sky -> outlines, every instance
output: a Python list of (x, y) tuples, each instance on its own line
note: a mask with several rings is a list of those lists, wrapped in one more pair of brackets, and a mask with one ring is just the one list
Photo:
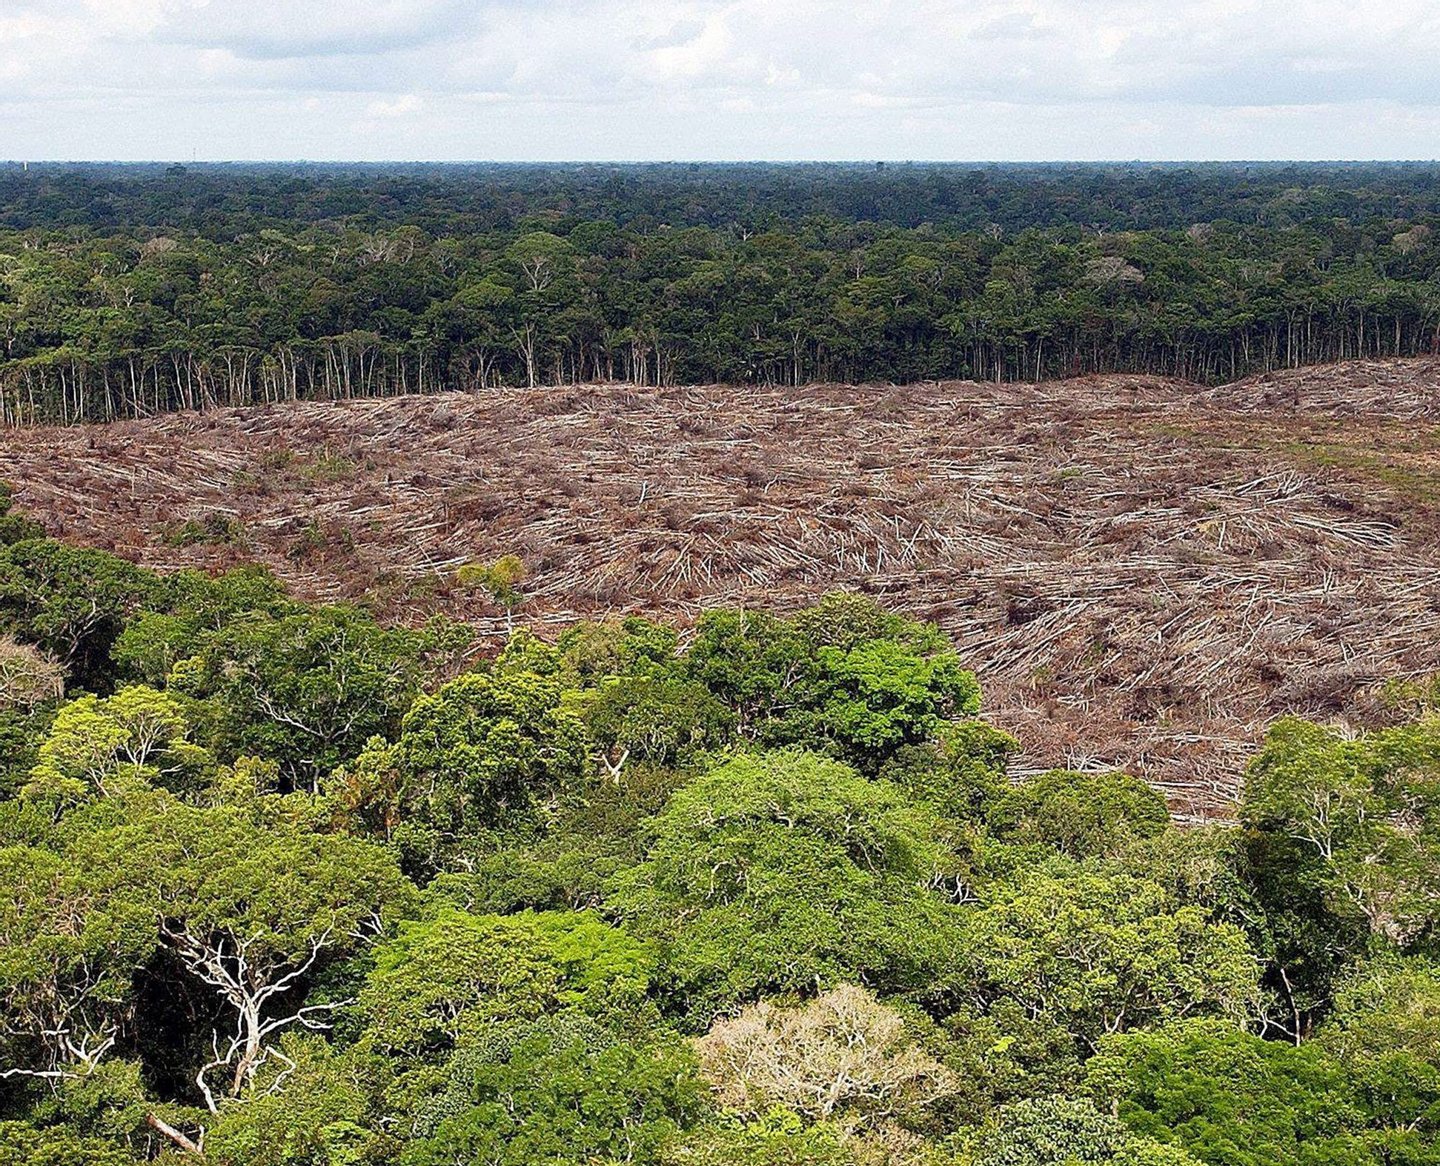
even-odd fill
[(0, 158), (44, 160), (786, 160), (1433, 159), (1440, 155), (1440, 1), (1427, 0), (756, 0), (0, 0)]

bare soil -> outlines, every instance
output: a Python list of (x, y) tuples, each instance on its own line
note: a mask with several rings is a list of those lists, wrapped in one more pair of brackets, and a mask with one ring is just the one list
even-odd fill
[(810, 386), (800, 390), (715, 386), (660, 389), (598, 386), (224, 410), (97, 427), (0, 433), (0, 476), (16, 485), (19, 501), (62, 538), (111, 549), (160, 569), (264, 562), (307, 598), (361, 600), (400, 620), (445, 610), (499, 632), (500, 613), (453, 582), (458, 565), (516, 552), (530, 569), (523, 618), (552, 629), (578, 617), (641, 612), (687, 622), (705, 607), (736, 603), (788, 610), (835, 588), (857, 589), (947, 628), (983, 681), (989, 715), (1023, 740), (1022, 767), (1125, 768), (1162, 786), (1180, 816), (1223, 815), (1264, 725), (1285, 712), (1362, 721), (1376, 716), (1375, 688), (1386, 679), (1440, 671), (1440, 360), (1356, 363), (1276, 374), (1213, 390), (1151, 377), (1111, 376), (1037, 385)]

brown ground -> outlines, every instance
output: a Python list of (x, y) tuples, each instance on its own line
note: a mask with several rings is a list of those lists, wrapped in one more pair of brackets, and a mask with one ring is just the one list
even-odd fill
[[(1117, 376), (1035, 386), (953, 383), (895, 387), (637, 389), (607, 386), (233, 410), (95, 428), (0, 434), (0, 476), (16, 484), (21, 502), (64, 538), (108, 547), (158, 567), (261, 560), (309, 597), (370, 597), (387, 612), (408, 617), (439, 608), (495, 624), (495, 611), (451, 586), (457, 564), (517, 552), (532, 571), (525, 616), (552, 625), (580, 616), (640, 611), (687, 619), (704, 606), (739, 602), (788, 608), (842, 585), (946, 626), (982, 679), (991, 716), (1023, 739), (1026, 766), (1126, 767), (1162, 785), (1180, 814), (1223, 812), (1247, 754), (1266, 722), (1283, 712), (1364, 717), (1380, 680), (1440, 671), (1440, 361), (1353, 364), (1274, 375), (1215, 390), (1152, 378)], [(209, 520), (226, 543), (177, 546), (187, 519)]]

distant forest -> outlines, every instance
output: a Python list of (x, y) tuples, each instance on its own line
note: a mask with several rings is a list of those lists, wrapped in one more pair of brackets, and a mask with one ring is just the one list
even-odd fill
[(1366, 356), (1412, 355), (1440, 351), (1440, 165), (683, 165), (449, 166), (33, 165), (0, 165), (0, 401), (7, 424), (90, 421), (228, 404), (598, 381), (800, 384), (810, 381), (1029, 380), (1110, 371), (1149, 372), (1215, 383), (1281, 367)]

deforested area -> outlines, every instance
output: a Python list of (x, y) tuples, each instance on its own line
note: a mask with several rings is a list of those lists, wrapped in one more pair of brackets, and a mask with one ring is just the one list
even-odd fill
[(1104, 377), (1045, 384), (650, 388), (600, 386), (217, 411), (116, 426), (0, 435), (0, 473), (53, 531), (163, 569), (261, 562), (309, 599), (361, 601), (387, 617), (414, 624), (435, 612), (469, 620), (500, 637), (508, 622), (485, 590), (460, 583), (461, 566), (516, 554), (527, 570), (520, 619), (539, 628), (637, 613), (690, 624), (715, 602), (786, 611), (845, 587), (942, 626), (986, 685), (988, 715), (1023, 739), (1017, 768), (1123, 769), (1162, 786), (1179, 815), (1228, 816), (1248, 754), (1277, 715), (1345, 715), (1363, 725), (1384, 714), (1386, 685), (1440, 671), (1440, 479), (1432, 438), (1440, 418), (1440, 363), (1353, 362), (1212, 389), (1152, 378)]

